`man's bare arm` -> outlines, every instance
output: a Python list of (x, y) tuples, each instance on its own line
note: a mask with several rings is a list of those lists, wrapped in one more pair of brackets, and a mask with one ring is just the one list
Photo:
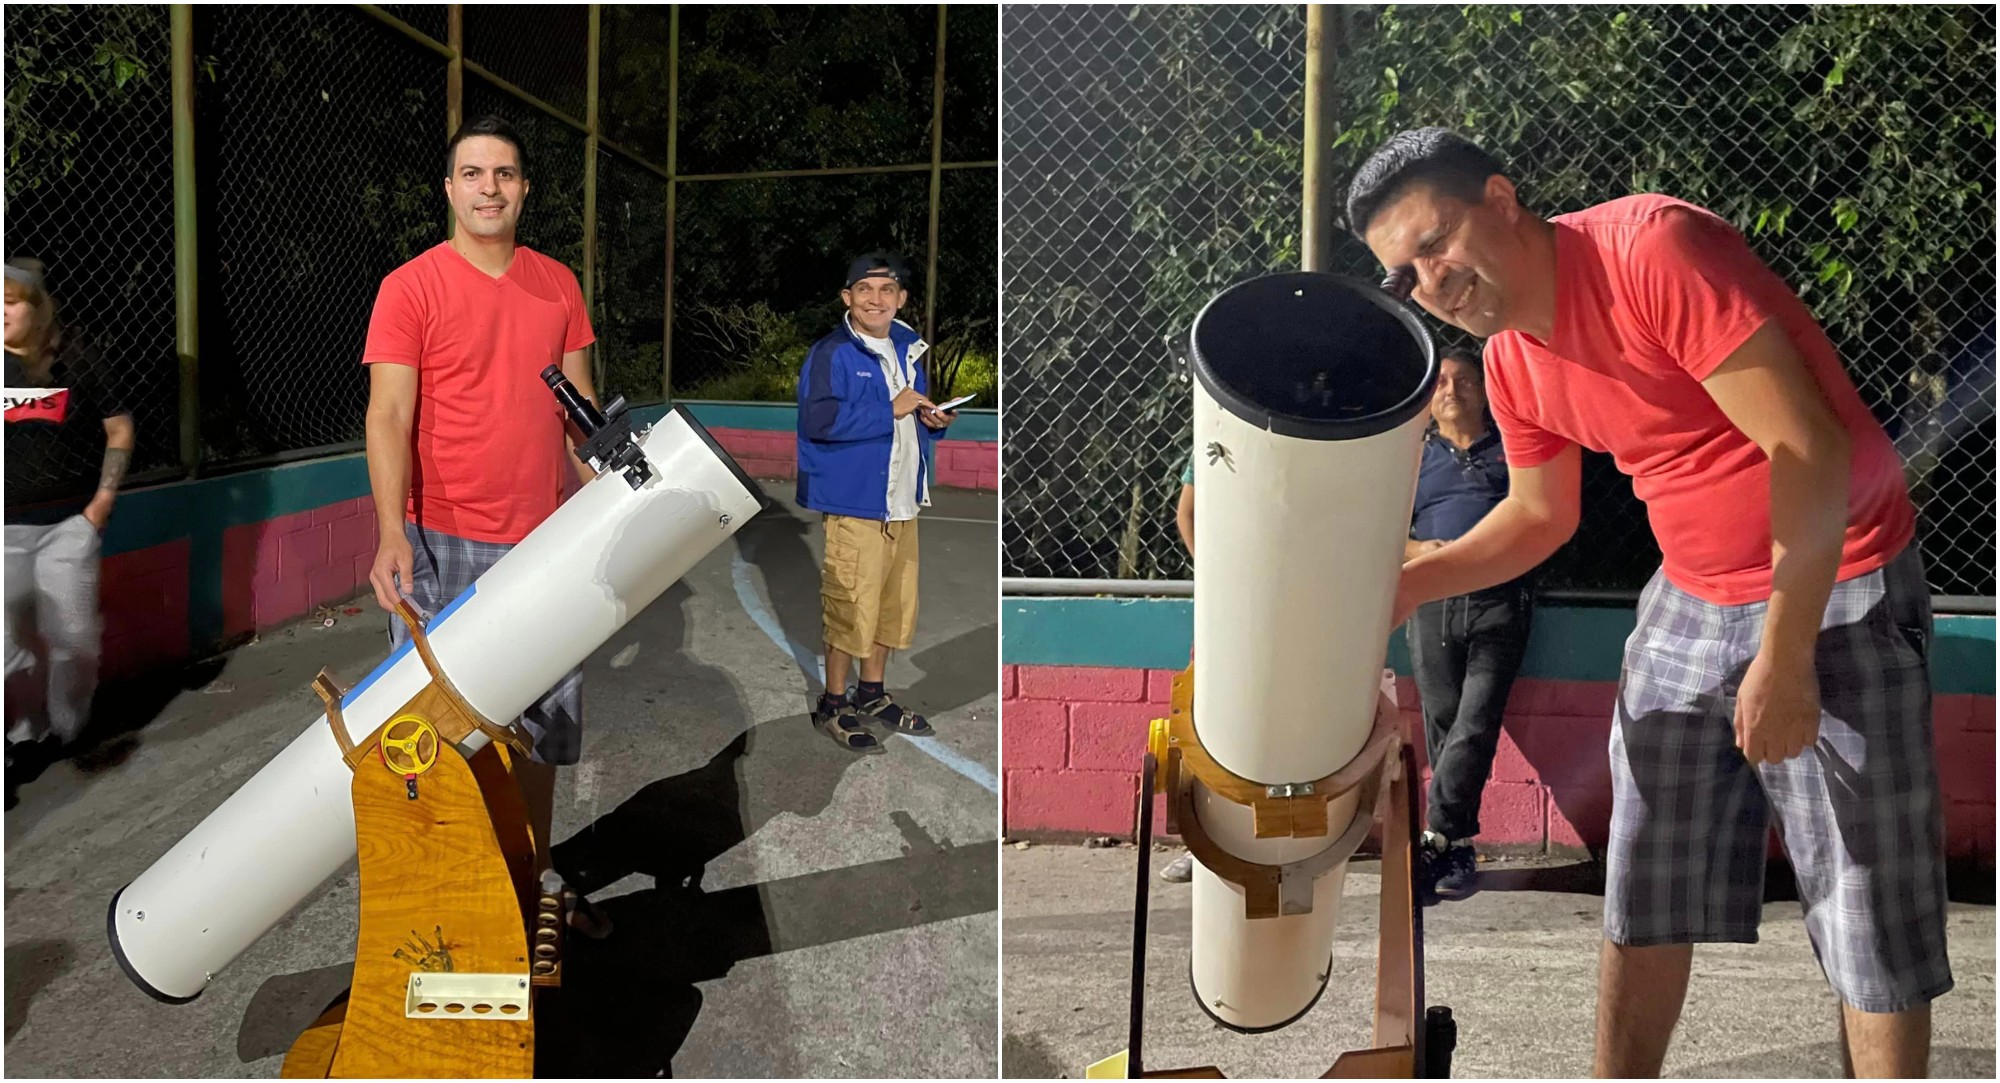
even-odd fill
[(1758, 655), (1743, 682), (1738, 709), (1739, 743), (1752, 762), (1775, 762), (1795, 755), (1816, 738), (1819, 706), (1814, 653), (1823, 616), (1840, 564), (1846, 528), (1851, 450), (1848, 434), (1780, 324), (1769, 320), (1702, 382), (1724, 416), (1765, 453), (1770, 463), (1770, 517), (1772, 537), (1772, 590)]
[(1770, 459), (1773, 590), (1762, 648), (1809, 659), (1841, 559), (1847, 521), (1850, 445), (1848, 435), (1780, 325), (1771, 320), (1715, 369), (1702, 384), (1728, 419)]
[(1398, 624), (1424, 602), (1459, 595), (1515, 579), (1544, 562), (1575, 534), (1580, 518), (1581, 449), (1573, 444), (1539, 467), (1509, 467), (1509, 495), (1467, 533), (1449, 544), (1431, 550), (1404, 564), (1398, 594), (1396, 614)]
[[(590, 346), (580, 350), (569, 352), (563, 356), (561, 366), (563, 373), (584, 397), (597, 407), (602, 407), (595, 392), (592, 378), (590, 358)], [(587, 484), (596, 475), (585, 461), (576, 454), (576, 444), (574, 438), (566, 436), (566, 446), (571, 454), (572, 464), (582, 482)]]
[(377, 553), (370, 577), (380, 607), (393, 611), (399, 594), (410, 591), (414, 559), (404, 528), (412, 471), (411, 433), (420, 384), (416, 367), (390, 363), (369, 364), (370, 397), (365, 420), (366, 457), (379, 534)]
[(1194, 551), (1194, 487), (1190, 485), (1182, 485), (1176, 511), (1176, 523), (1178, 531), (1191, 558)]

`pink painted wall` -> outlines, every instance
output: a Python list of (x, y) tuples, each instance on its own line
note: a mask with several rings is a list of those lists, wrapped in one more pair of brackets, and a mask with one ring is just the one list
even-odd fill
[(190, 542), (184, 538), (170, 543), (104, 558), (100, 570), (100, 598), (104, 632), (102, 675), (113, 679), (180, 661), (189, 655)]
[[(1003, 826), (1009, 837), (1133, 836), (1137, 811), (1139, 772), (1149, 720), (1167, 714), (1173, 671), (1087, 667), (1006, 665), (1002, 673)], [(1607, 747), (1616, 683), (1522, 679), (1515, 685), (1480, 815), (1486, 843), (1556, 849), (1601, 848), (1606, 840), (1611, 801)], [(1947, 849), (1952, 856), (1977, 857), (1990, 867), (1995, 860), (1995, 700), (1993, 696), (1951, 695), (1937, 697), (1934, 723), (1946, 809)], [(1413, 681), (1398, 680), (1398, 700), (1427, 785), (1429, 773)], [(1156, 802), (1156, 830), (1164, 830)]]
[(317, 606), (345, 599), (366, 586), (374, 555), (377, 528), (371, 497), (364, 496), (273, 519), (229, 528), (223, 536), (223, 595), (225, 636), (234, 637), (299, 618)]
[[(770, 479), (790, 479), (796, 476), (796, 434), (789, 431), (718, 428), (707, 430), (751, 477)], [(935, 461), (937, 485), (996, 492), (998, 475), (998, 442), (947, 440), (937, 446)]]

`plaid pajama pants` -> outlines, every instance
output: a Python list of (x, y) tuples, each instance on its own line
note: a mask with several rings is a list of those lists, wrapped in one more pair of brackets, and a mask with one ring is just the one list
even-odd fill
[(1953, 988), (1946, 948), (1942, 809), (1935, 767), (1927, 654), (1932, 622), (1921, 554), (1915, 542), (1882, 569), (1834, 585), (1815, 650), (1822, 712), (1817, 743), (1789, 762), (1751, 766), (1733, 743), (1737, 688), (1758, 648), (1768, 602), (1722, 607), (1692, 597), (1656, 573), (1640, 600), (1637, 627), (1628, 641), (1610, 749), (1614, 794), (1605, 906), (1605, 936), (1629, 946), (1706, 942), (1756, 942), (1762, 898), (1768, 824), (1773, 816), (1797, 878), (1810, 941), (1830, 985), (1846, 1004), (1868, 1012), (1893, 1012), (1919, 1006)]
[[(485, 542), (461, 538), (405, 522), (405, 531), (413, 550), (412, 601), (426, 620), (462, 593), (513, 547), (509, 544)], [(523, 713), (520, 720), (533, 748), (532, 760), (553, 765), (573, 765), (581, 759), (582, 671), (580, 667), (567, 673), (549, 693)], [(389, 615), (392, 648), (408, 639), (407, 628), (399, 617)]]

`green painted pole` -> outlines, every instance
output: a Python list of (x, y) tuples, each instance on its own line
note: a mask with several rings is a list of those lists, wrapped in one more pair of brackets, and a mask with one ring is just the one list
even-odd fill
[(197, 232), (194, 139), (194, 85), (193, 6), (188, 4), (173, 4), (170, 13), (172, 157), (175, 222), (175, 283), (176, 349), (179, 366), (180, 453), (184, 470), (191, 477), (199, 475), (202, 458), (197, 287)]
[(664, 319), (663, 323), (661, 389), (663, 402), (672, 404), (672, 358), (674, 303), (675, 241), (677, 197), (678, 56), (680, 4), (670, 5), (669, 22), (669, 48), (667, 178), (666, 187), (664, 272)]
[[(586, 89), (587, 96), (585, 122), (586, 126), (582, 254), (583, 266), (582, 287), (586, 310), (594, 324), (599, 322), (595, 304), (598, 275), (598, 155), (601, 22), (601, 6), (590, 3), (588, 10)], [(602, 338), (591, 351), (593, 381), (600, 401), (605, 399), (606, 359)]]
[(924, 333), (926, 340), (936, 343), (935, 311), (938, 283), (937, 279), (941, 185), (943, 107), (945, 91), (947, 23), (947, 5), (938, 3), (935, 60), (929, 196), (929, 207)]

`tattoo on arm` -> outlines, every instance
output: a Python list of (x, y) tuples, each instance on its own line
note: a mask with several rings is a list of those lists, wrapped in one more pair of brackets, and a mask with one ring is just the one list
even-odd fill
[(131, 458), (131, 450), (124, 448), (111, 447), (106, 450), (103, 462), (99, 486), (100, 491), (117, 492), (121, 486)]

